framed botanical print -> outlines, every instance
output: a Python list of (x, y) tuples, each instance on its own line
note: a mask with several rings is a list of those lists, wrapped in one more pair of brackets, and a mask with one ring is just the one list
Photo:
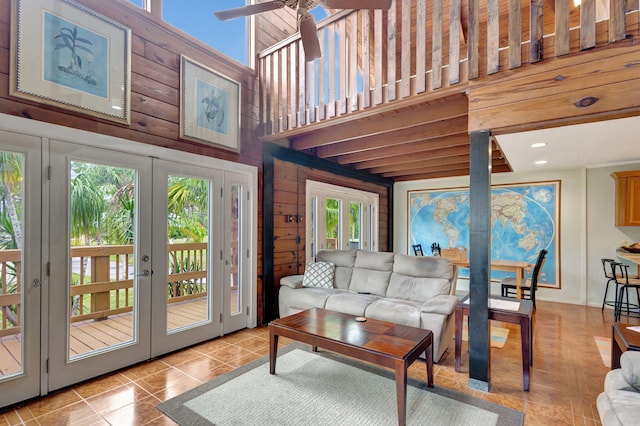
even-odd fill
[(70, 0), (13, 0), (13, 20), (10, 95), (90, 114), (94, 116), (125, 123), (130, 123), (130, 64), (131, 34), (130, 29), (112, 20)]
[(181, 60), (181, 110), (180, 137), (186, 139), (213, 144), (235, 151), (240, 151), (240, 87), (239, 83), (202, 65), (182, 55)]

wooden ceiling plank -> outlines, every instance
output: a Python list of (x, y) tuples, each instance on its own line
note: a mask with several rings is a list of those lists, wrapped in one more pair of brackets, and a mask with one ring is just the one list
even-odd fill
[(468, 143), (465, 145), (453, 146), (451, 147), (428, 151), (416, 152), (409, 152), (391, 157), (381, 157), (374, 160), (355, 163), (352, 163), (356, 169), (376, 169), (382, 167), (406, 164), (408, 162), (433, 160), (438, 159), (442, 159), (450, 156), (469, 155), (470, 150), (470, 146)]
[[(440, 158), (431, 158), (422, 160), (408, 161), (402, 164), (396, 164), (372, 168), (368, 170), (370, 173), (381, 174), (398, 171), (411, 173), (417, 170), (420, 171), (436, 169), (443, 167), (448, 167), (452, 165), (465, 164), (468, 166), (470, 159), (468, 152), (467, 154), (445, 156)], [(492, 152), (492, 161), (496, 164), (504, 164), (505, 160), (501, 156), (501, 152)]]
[(339, 164), (348, 164), (371, 161), (383, 160), (398, 155), (403, 155), (408, 153), (430, 151), (457, 146), (469, 145), (469, 137), (465, 130), (465, 134), (459, 134), (436, 139), (423, 139), (415, 142), (399, 144), (399, 145), (376, 149), (377, 150), (363, 151), (336, 157)]
[(311, 130), (307, 133), (296, 137), (292, 141), (292, 148), (299, 150), (304, 150), (354, 139), (369, 135), (381, 134), (393, 129), (402, 129), (431, 122), (435, 122), (458, 117), (466, 117), (468, 110), (468, 104), (466, 96), (459, 96), (435, 105), (429, 104), (422, 104), (401, 113), (397, 111), (390, 113), (382, 113), (376, 116), (363, 119), (353, 119), (349, 122), (342, 124), (338, 124), (330, 128), (317, 130)]
[[(437, 139), (455, 135), (467, 132), (468, 120), (467, 116), (462, 116), (447, 120), (443, 120), (436, 122), (376, 135), (363, 137), (355, 140), (335, 143), (331, 145), (318, 148), (316, 155), (322, 158), (332, 157), (381, 148), (390, 147), (395, 147), (402, 144), (428, 139)], [(427, 139), (424, 135), (428, 135)]]

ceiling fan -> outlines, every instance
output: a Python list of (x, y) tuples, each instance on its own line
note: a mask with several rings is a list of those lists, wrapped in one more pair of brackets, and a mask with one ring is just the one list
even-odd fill
[(343, 9), (387, 9), (391, 6), (392, 0), (274, 0), (221, 11), (214, 13), (217, 18), (221, 20), (226, 20), (248, 16), (282, 8), (286, 6), (297, 11), (298, 15), (298, 24), (302, 42), (305, 53), (306, 61), (312, 61), (321, 56), (321, 51), (314, 17), (309, 11), (318, 5), (321, 4), (328, 8)]

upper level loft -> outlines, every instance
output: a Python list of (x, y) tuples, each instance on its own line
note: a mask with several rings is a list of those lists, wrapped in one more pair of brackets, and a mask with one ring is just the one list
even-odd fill
[[(638, 58), (637, 40), (640, 35), (640, 1), (633, 0), (393, 0), (390, 10), (338, 10), (317, 25), (322, 56), (307, 63), (299, 34), (294, 34), (259, 53), (256, 66), (260, 82), (260, 130), (262, 141), (288, 140), (291, 148), (398, 180), (415, 179), (466, 174), (470, 130), (518, 127), (518, 120), (497, 122), (491, 111), (480, 112), (480, 108), (522, 89), (502, 87), (503, 93), (491, 92), (502, 83), (556, 67), (556, 79), (564, 79), (557, 70), (572, 66), (576, 67), (612, 48), (632, 49)], [(459, 164), (436, 162), (447, 169), (427, 173), (427, 160), (460, 158)], [(493, 171), (511, 171), (496, 145)], [(528, 81), (525, 90), (536, 89), (554, 91), (552, 87)], [(628, 75), (607, 75), (608, 83), (616, 78), (629, 79)], [(596, 101), (587, 96), (578, 102), (586, 106)], [(425, 148), (431, 142), (430, 152), (421, 157), (419, 152)], [(397, 156), (396, 171), (390, 164), (390, 156)], [(637, 59), (634, 65), (627, 63), (621, 68), (638, 68)], [(443, 155), (434, 157), (434, 150), (441, 150)], [(407, 164), (407, 156), (411, 156), (415, 164)], [(636, 116), (640, 105), (633, 101)], [(628, 106), (615, 108), (629, 112)], [(605, 78), (603, 74), (590, 79)]]

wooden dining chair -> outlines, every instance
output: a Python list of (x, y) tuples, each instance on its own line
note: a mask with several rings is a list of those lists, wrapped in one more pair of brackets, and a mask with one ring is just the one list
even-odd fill
[[(538, 280), (548, 252), (548, 251), (544, 249), (540, 251), (530, 278), (528, 285), (526, 283), (522, 286), (523, 298), (532, 300), (534, 310), (536, 307), (535, 295), (538, 287)], [(509, 277), (502, 280), (501, 285), (501, 295), (504, 297), (509, 297), (513, 298), (517, 297), (517, 289), (515, 277)]]

